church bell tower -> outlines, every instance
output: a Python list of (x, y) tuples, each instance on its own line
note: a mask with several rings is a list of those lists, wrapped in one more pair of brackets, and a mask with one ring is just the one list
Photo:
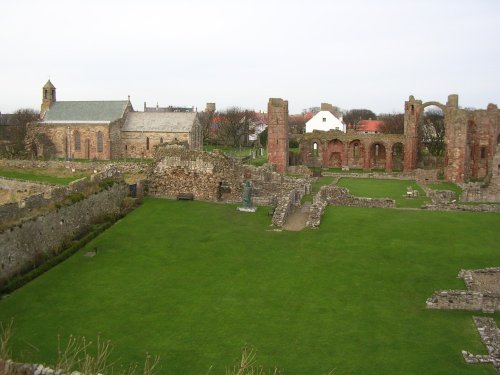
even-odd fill
[(46, 112), (56, 100), (56, 89), (49, 79), (45, 85), (44, 84), (42, 92), (42, 96), (41, 113), (40, 111), (41, 118), (43, 118)]

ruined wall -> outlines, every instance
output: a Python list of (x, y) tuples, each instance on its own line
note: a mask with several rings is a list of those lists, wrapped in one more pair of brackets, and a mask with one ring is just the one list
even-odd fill
[(323, 186), (318, 193), (318, 199), (325, 200), (329, 205), (344, 206), (355, 207), (378, 208), (395, 208), (395, 201), (387, 198), (371, 198), (357, 197), (350, 195), (349, 190), (345, 187), (331, 186)]
[(267, 147), (268, 151), (268, 162), (276, 166), (276, 171), (282, 174), (286, 172), (288, 165), (288, 101), (276, 98), (270, 98), (268, 104), (268, 143)]
[(257, 167), (243, 164), (219, 151), (207, 152), (186, 149), (180, 145), (165, 145), (157, 149), (156, 160), (149, 170), (147, 180), (150, 195), (162, 197), (174, 198), (181, 194), (188, 193), (193, 194), (195, 200), (217, 201), (237, 203), (241, 202), (244, 181), (252, 181), (252, 200), (255, 205), (276, 205), (279, 198), (283, 195), (294, 189), (305, 192), (310, 190), (310, 180), (306, 178), (299, 179), (283, 176), (273, 170), (272, 166)]
[(452, 290), (436, 292), (425, 302), (428, 309), (452, 309), (467, 310), (487, 312), (491, 312), (500, 311), (500, 294), (496, 293), (469, 291)]
[(110, 188), (94, 194), (83, 200), (68, 206), (64, 206), (48, 213), (34, 218), (19, 225), (5, 230), (0, 233), (0, 285), (13, 276), (32, 266), (36, 260), (57, 254), (65, 242), (86, 231), (89, 226), (103, 216), (119, 212), (122, 203), (128, 192), (128, 185), (117, 183)]

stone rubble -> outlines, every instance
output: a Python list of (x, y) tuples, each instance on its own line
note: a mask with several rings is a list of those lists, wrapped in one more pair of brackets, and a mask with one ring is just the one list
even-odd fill
[(488, 355), (475, 355), (463, 349), (462, 354), (466, 362), (471, 364), (488, 363), (492, 363), (496, 371), (500, 374), (500, 331), (494, 319), (485, 317), (473, 317), (474, 322), (482, 340), (488, 351)]

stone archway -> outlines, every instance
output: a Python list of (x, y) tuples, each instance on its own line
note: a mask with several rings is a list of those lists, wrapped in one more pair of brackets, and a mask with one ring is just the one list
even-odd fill
[(344, 146), (343, 142), (338, 139), (334, 139), (329, 142), (327, 148), (325, 155), (326, 157), (323, 164), (335, 168), (340, 168), (343, 164), (343, 160)]
[(370, 145), (369, 156), (369, 169), (386, 169), (386, 160), (387, 156), (386, 147), (382, 142), (375, 142)]
[(365, 153), (364, 146), (360, 140), (361, 139), (354, 139), (349, 143), (348, 152), (348, 162), (349, 160), (348, 166), (351, 168), (363, 168), (364, 164), (364, 157)]
[(399, 142), (397, 142), (392, 145), (391, 149), (392, 157), (392, 170), (396, 170), (398, 171), (403, 170), (404, 164), (404, 147), (403, 143)]

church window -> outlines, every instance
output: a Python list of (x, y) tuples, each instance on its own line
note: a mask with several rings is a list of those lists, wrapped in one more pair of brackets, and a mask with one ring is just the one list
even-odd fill
[(356, 142), (356, 144), (354, 144), (354, 150), (353, 155), (354, 153), (354, 158), (356, 158), (356, 160), (359, 156), (359, 146)]
[(44, 89), (44, 99), (47, 99), (48, 95), (47, 89)]
[(81, 142), (80, 135), (79, 131), (75, 131), (74, 134), (75, 151), (80, 151), (81, 149)]
[(52, 93), (52, 98), (51, 98), (54, 102), (55, 100), (55, 98), (56, 94), (55, 89), (52, 89), (51, 95)]
[(103, 152), (103, 134), (100, 130), (97, 134), (97, 152)]
[(315, 141), (313, 144), (313, 156), (318, 156), (319, 152), (318, 147), (318, 145)]
[(149, 150), (150, 148), (150, 142), (149, 137), (146, 137), (146, 150)]
[(379, 144), (375, 145), (375, 156), (378, 156), (379, 154), (379, 145), (377, 145)]
[(481, 147), (481, 159), (485, 159), (486, 157), (486, 147)]

